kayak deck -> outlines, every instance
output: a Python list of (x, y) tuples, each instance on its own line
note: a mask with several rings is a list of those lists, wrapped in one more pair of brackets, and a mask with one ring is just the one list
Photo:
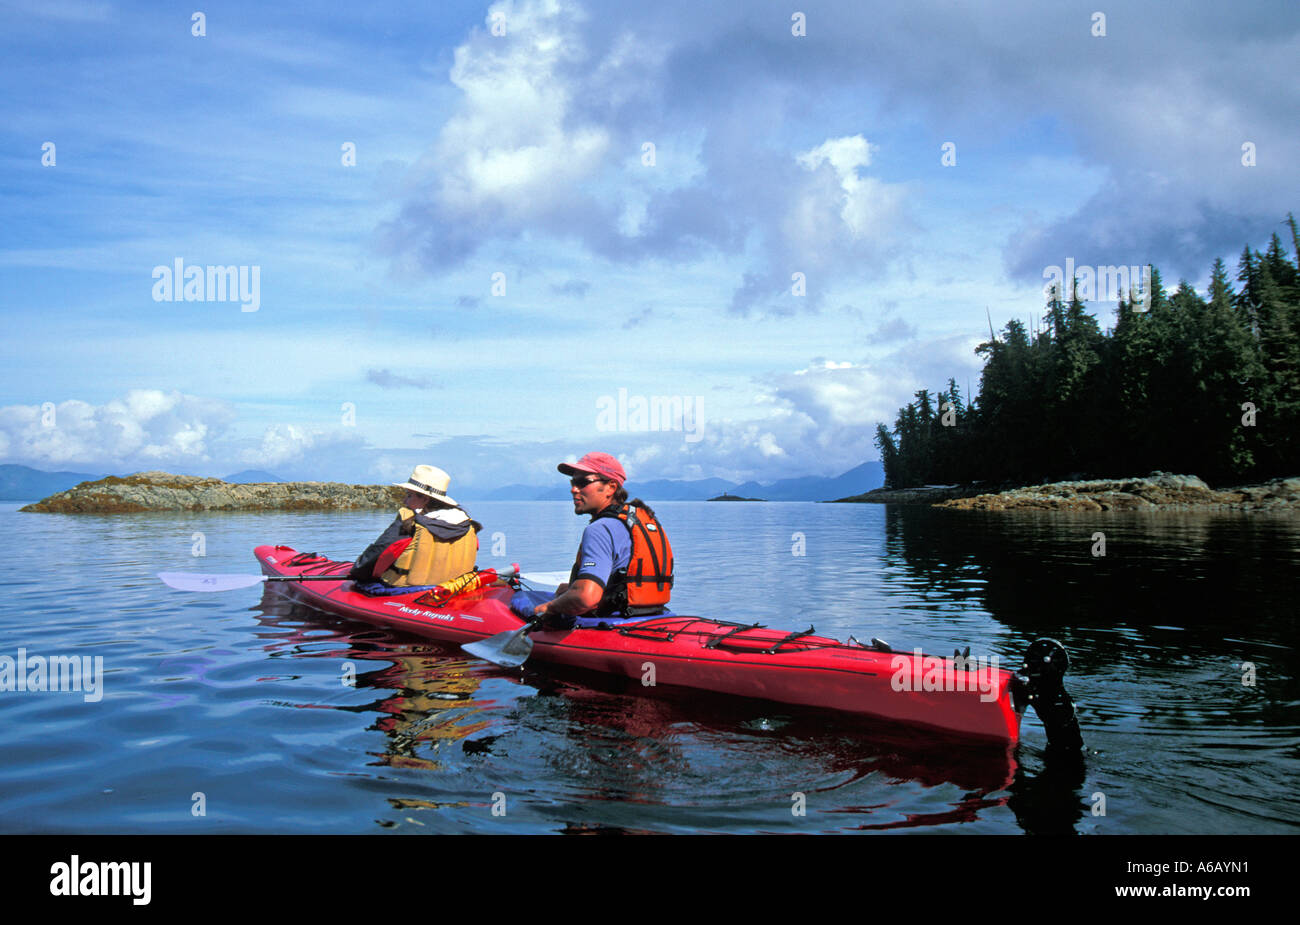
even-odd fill
[[(1012, 701), (1013, 673), (987, 664), (972, 670), (946, 658), (879, 650), (815, 635), (812, 630), (794, 632), (695, 616), (670, 615), (612, 628), (555, 629), (532, 632), (533, 659), (641, 680), (645, 686), (671, 685), (891, 720), (964, 736), (1017, 744), (1022, 711)], [(345, 576), (352, 564), (286, 547), (264, 545), (254, 551), (265, 575), (339, 575), (339, 581), (283, 582), (298, 598), (329, 612), (399, 629), (436, 641), (463, 644), (520, 628), (523, 622), (508, 609), (513, 589), (502, 583), (458, 596), (440, 604), (419, 603), (423, 591), (373, 597), (356, 592)]]

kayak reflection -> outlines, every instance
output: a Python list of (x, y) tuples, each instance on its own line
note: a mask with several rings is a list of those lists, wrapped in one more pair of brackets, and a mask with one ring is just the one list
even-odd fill
[[(387, 747), (382, 753), (373, 753), (381, 765), (438, 769), (440, 763), (422, 752), (436, 751), (442, 743), (456, 742), (483, 731), (490, 724), (484, 707), (473, 697), (482, 679), (466, 659), (447, 660), (422, 642), (402, 641), (401, 635), (322, 613), (268, 588), (260, 605), (262, 625), (277, 629), (267, 646), (268, 652), (288, 649), (293, 657), (338, 659), (340, 663), (355, 662), (349, 687), (375, 691), (382, 695), (365, 703), (318, 703), (299, 706), (378, 714), (371, 728), (386, 733)], [(320, 629), (333, 630), (332, 635), (322, 636)]]
[(841, 831), (974, 823), (986, 812), (1005, 812), (1019, 769), (1013, 752), (1004, 745), (956, 739), (886, 722), (665, 686), (646, 688), (633, 679), (552, 665), (509, 672), (465, 657), (454, 648), (323, 613), (269, 588), (260, 608), (262, 625), (275, 629), (267, 648), (291, 653), (292, 657), (356, 661), (356, 688), (383, 693), (368, 701), (309, 705), (377, 715), (371, 728), (385, 733), (385, 749), (369, 753), (385, 766), (480, 778), (487, 792), (530, 793), (533, 811), (554, 820), (554, 830), (753, 831)]

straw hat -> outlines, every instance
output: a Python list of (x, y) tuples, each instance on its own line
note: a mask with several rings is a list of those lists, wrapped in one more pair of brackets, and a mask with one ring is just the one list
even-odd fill
[(458, 505), (446, 492), (450, 482), (448, 474), (440, 468), (428, 465), (417, 465), (408, 480), (403, 483), (393, 483), (396, 487), (401, 487), (414, 491), (450, 505)]

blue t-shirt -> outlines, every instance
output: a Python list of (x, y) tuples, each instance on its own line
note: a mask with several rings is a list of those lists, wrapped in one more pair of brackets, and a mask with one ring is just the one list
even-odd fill
[(593, 521), (584, 529), (577, 557), (570, 574), (570, 584), (581, 578), (592, 580), (605, 588), (613, 572), (628, 565), (631, 557), (632, 543), (629, 531), (618, 518), (602, 517)]

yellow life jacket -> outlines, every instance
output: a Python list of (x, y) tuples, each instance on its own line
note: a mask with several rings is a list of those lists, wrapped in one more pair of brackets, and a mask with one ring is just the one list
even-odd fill
[(399, 512), (405, 532), (408, 528), (412, 534), (412, 540), (387, 570), (382, 573), (381, 580), (390, 587), (399, 587), (441, 584), (474, 569), (478, 549), (477, 532), (482, 527), (457, 506), (417, 513), (403, 507)]

